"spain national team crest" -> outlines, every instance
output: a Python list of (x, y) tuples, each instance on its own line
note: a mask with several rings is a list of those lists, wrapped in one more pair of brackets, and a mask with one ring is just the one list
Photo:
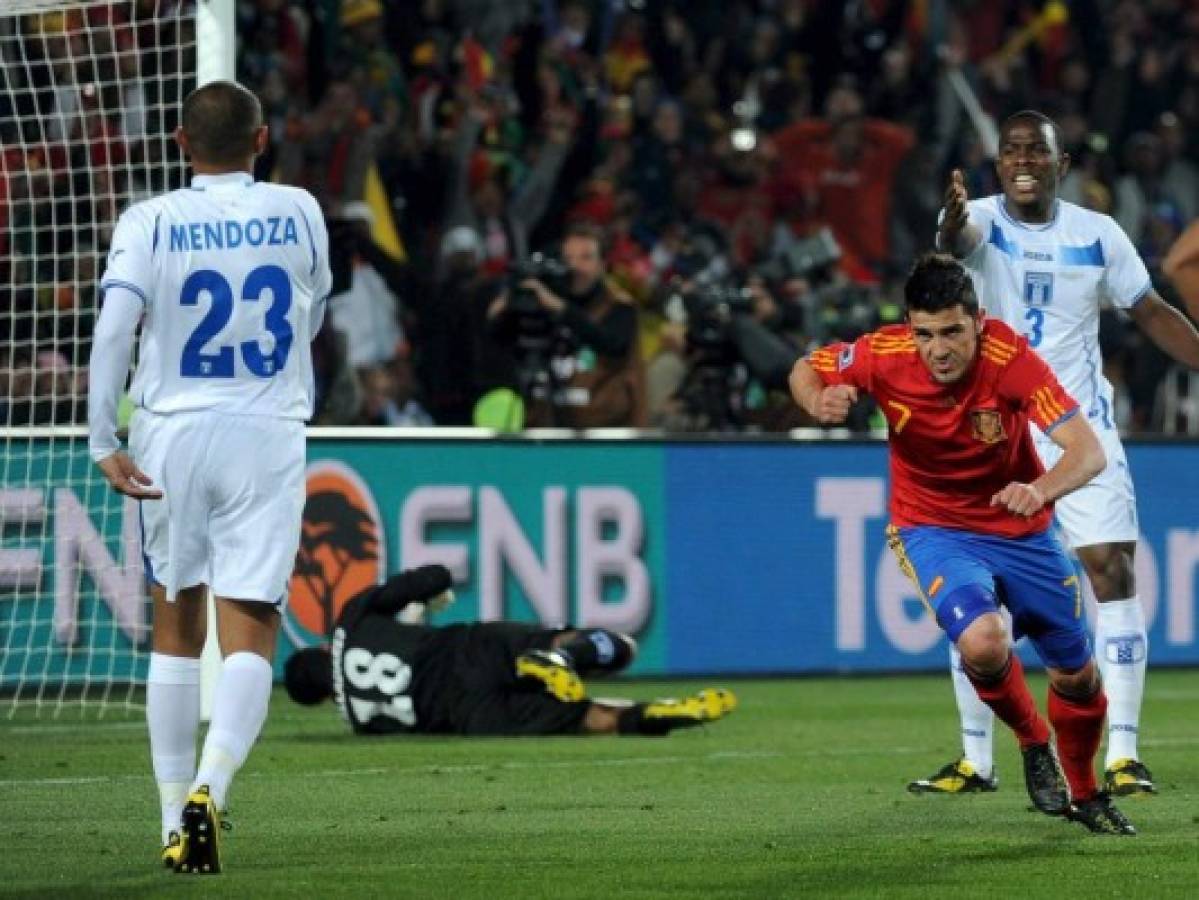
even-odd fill
[(326, 640), (338, 615), (348, 600), (365, 588), (378, 583), (385, 568), (385, 553), (380, 514), (370, 489), (353, 469), (339, 461), (323, 460), (311, 464), (306, 470), (306, 491), (301, 540), (289, 588), (289, 600), (283, 623), (287, 634), (299, 648)]
[(996, 410), (970, 410), (973, 437), (983, 443), (992, 444), (1000, 442), (1007, 438), (1000, 413)]

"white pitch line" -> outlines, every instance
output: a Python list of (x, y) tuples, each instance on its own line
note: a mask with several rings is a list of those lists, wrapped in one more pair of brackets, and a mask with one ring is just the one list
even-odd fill
[(147, 726), (144, 717), (137, 720), (125, 721), (65, 723), (0, 726), (0, 735), (43, 734), (73, 733), (80, 731), (93, 732), (97, 731), (146, 730)]
[[(530, 769), (577, 769), (638, 765), (654, 765), (771, 759), (783, 757), (783, 753), (767, 752), (721, 751), (697, 756), (670, 755), (665, 756), (621, 757), (587, 760), (564, 760), (553, 762), (506, 762), (494, 764), (456, 764), (405, 766), (392, 768), (378, 767), (358, 769), (332, 769), (287, 773), (263, 771), (248, 773), (241, 777), (256, 779), (275, 779), (286, 780), (300, 778), (373, 777), (384, 775), (456, 774), (495, 771), (514, 771)], [(0, 779), (0, 787), (42, 787), (75, 786), (87, 784), (120, 783), (148, 780), (151, 776), (147, 773), (105, 776), (86, 776), (20, 779)]]
[[(527, 762), (506, 762), (482, 764), (425, 764), (412, 766), (327, 769), (286, 773), (259, 771), (244, 774), (243, 778), (288, 780), (443, 774), (463, 774), (534, 769), (584, 769), (628, 766), (671, 765), (690, 763), (711, 763), (790, 758), (825, 758), (831, 754), (835, 756), (925, 755), (931, 752), (930, 747), (898, 746), (867, 748), (825, 748), (787, 753), (767, 751), (717, 751), (695, 756), (682, 755), (615, 757), (585, 760), (570, 760)], [(0, 779), (0, 788), (76, 786), (90, 784), (125, 783), (151, 780), (148, 772), (143, 774)], [(1165, 738), (1141, 741), (1141, 746), (1148, 749), (1158, 748), (1199, 746), (1199, 738)]]

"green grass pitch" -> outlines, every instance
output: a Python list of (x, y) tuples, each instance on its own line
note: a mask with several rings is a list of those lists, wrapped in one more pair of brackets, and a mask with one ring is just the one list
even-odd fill
[[(1073, 824), (1029, 812), (1014, 741), (1006, 731), (996, 741), (1000, 791), (971, 797), (918, 797), (905, 793), (906, 780), (930, 773), (958, 752), (948, 676), (730, 681), (742, 704), (728, 720), (663, 738), (366, 739), (349, 737), (330, 706), (302, 710), (277, 691), (263, 738), (235, 783), (231, 799), (234, 829), (224, 837), (225, 874), (215, 877), (175, 875), (157, 867), (157, 805), (142, 721), (36, 720), (22, 713), (0, 723), (0, 897), (113, 896), (521, 898), (1029, 897), (1199, 898), (1199, 670), (1151, 671), (1144, 715), (1142, 752), (1159, 782), (1160, 795), (1121, 804), (1141, 832), (1136, 838), (1098, 837)], [(634, 681), (594, 685), (595, 692), (648, 697), (694, 691), (701, 684)], [(1034, 675), (1034, 693), (1043, 700), (1044, 680)]]

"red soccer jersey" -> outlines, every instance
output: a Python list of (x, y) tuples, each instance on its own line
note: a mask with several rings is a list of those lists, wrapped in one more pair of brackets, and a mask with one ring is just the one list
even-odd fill
[(949, 386), (937, 383), (920, 357), (908, 325), (889, 326), (863, 336), (852, 344), (838, 343), (813, 351), (807, 361), (826, 384), (851, 384), (873, 395), (888, 423), (891, 485), (890, 514), (895, 526), (932, 525), (1006, 536), (1020, 536), (1045, 530), (1052, 520), (1051, 506), (1025, 519), (989, 502), (992, 496), (1013, 481), (1030, 483), (1044, 472), (1027, 427), (1030, 419), (1047, 432), (1078, 412), (1078, 403), (1066, 393), (1046, 363), (1028, 345), (1027, 340), (998, 319), (984, 321), (978, 357), (962, 380)]

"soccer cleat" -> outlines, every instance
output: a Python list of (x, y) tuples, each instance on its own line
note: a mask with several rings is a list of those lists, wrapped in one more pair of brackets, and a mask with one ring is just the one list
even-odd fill
[(207, 785), (202, 785), (190, 794), (182, 814), (182, 858), (174, 870), (179, 873), (204, 874), (216, 874), (221, 872), (220, 853), (220, 838), (221, 824), (220, 817)]
[(186, 855), (186, 846), (181, 835), (178, 831), (170, 831), (167, 843), (161, 848), (161, 863), (168, 869), (177, 869)]
[(531, 650), (516, 658), (516, 674), (518, 679), (526, 679), (539, 682), (547, 692), (562, 702), (580, 702), (587, 698), (584, 684), (562, 654), (551, 650)]
[(642, 715), (644, 720), (662, 725), (664, 731), (703, 724), (721, 719), (737, 707), (737, 699), (731, 691), (719, 688), (704, 689), (692, 696), (681, 699), (665, 699), (653, 701), (645, 706)]
[(998, 778), (993, 774), (989, 777), (982, 776), (971, 763), (962, 758), (948, 764), (928, 778), (913, 781), (908, 784), (907, 790), (913, 793), (937, 793), (952, 794), (994, 792), (998, 787)]
[(1106, 769), (1104, 776), (1104, 787), (1106, 792), (1114, 796), (1131, 796), (1156, 793), (1156, 789), (1150, 772), (1144, 764), (1132, 758), (1121, 758)]
[(1137, 834), (1136, 829), (1122, 812), (1113, 805), (1109, 794), (1104, 791), (1087, 800), (1077, 801), (1071, 805), (1066, 815), (1068, 819), (1081, 823), (1093, 833), (1102, 834), (1132, 836)]
[(1070, 804), (1067, 786), (1055, 753), (1048, 743), (1033, 745), (1022, 751), (1026, 789), (1036, 809), (1048, 815), (1065, 815), (1069, 810)]

